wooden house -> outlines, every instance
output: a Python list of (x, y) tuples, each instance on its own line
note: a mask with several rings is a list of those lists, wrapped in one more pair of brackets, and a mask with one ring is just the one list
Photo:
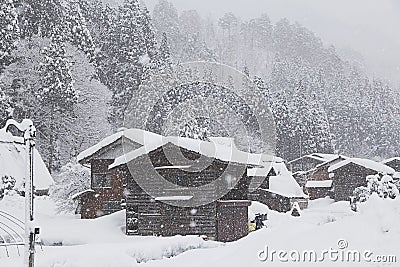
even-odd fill
[(314, 153), (313, 154), (309, 154), (293, 160), (289, 162), (288, 163), (288, 168), (292, 173), (301, 172), (307, 171), (315, 168), (316, 166), (331, 160), (337, 157), (338, 156), (334, 154)]
[(288, 212), (296, 201), (302, 209), (307, 208), (308, 204), (308, 196), (303, 191), (299, 184), (295, 180), (291, 173), (287, 169), (282, 159), (277, 158), (270, 168), (258, 168), (248, 169), (247, 174), (250, 177), (255, 177), (255, 179), (262, 179), (263, 181), (260, 187), (256, 188), (250, 188), (249, 199), (253, 201), (257, 201), (267, 205), (270, 209), (282, 212)]
[[(165, 137), (161, 139), (152, 141), (142, 147), (116, 159), (109, 167), (114, 177), (125, 177), (126, 183), (126, 234), (131, 235), (156, 235), (169, 236), (178, 234), (183, 235), (206, 235), (208, 238), (225, 242), (239, 239), (248, 233), (247, 225), (248, 221), (247, 214), (248, 207), (251, 203), (248, 199), (248, 188), (251, 181), (245, 172), (248, 167), (257, 167), (261, 161), (262, 155), (251, 154), (240, 151), (234, 145), (233, 141), (223, 142), (214, 141), (210, 142), (178, 137)], [(221, 196), (219, 191), (222, 187), (228, 189), (228, 193)]]
[(396, 157), (392, 158), (382, 161), (382, 163), (392, 168), (397, 172), (400, 172), (400, 157)]
[(121, 156), (130, 151), (138, 148), (142, 146), (146, 139), (152, 139), (160, 135), (137, 129), (129, 129), (120, 131), (108, 137), (91, 147), (80, 153), (77, 158), (79, 163), (91, 169), (91, 188), (73, 196), (79, 203), (77, 212), (81, 214), (81, 219), (89, 219), (96, 218), (103, 215), (109, 214), (122, 209), (122, 205), (125, 198), (123, 193), (125, 181), (123, 176), (112, 176), (107, 166), (113, 163), (116, 158)]
[(293, 174), (293, 175), (296, 180), (304, 190), (307, 194), (306, 187), (305, 188), (306, 184), (308, 181), (319, 181), (330, 180), (328, 169), (332, 166), (348, 158), (342, 155), (335, 155), (331, 157), (330, 156), (328, 160), (317, 165), (313, 168), (309, 170), (305, 171), (299, 171)]
[(334, 165), (328, 168), (328, 172), (330, 173), (330, 177), (333, 181), (334, 198), (336, 202), (337, 201), (349, 200), (349, 198), (353, 193), (354, 189), (361, 186), (367, 186), (366, 176), (370, 175), (374, 175), (378, 174), (383, 175), (385, 174), (392, 175), (395, 173), (394, 169), (381, 163), (366, 159), (354, 158), (349, 158)]

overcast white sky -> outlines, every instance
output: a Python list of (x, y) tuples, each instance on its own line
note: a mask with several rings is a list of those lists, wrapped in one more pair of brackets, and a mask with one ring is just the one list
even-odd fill
[[(372, 73), (378, 76), (390, 79), (397, 84), (400, 84), (400, 0), (169, 0), (180, 10), (195, 9), (205, 16), (211, 14), (215, 19), (227, 12), (232, 12), (245, 19), (257, 16), (263, 13), (267, 13), (273, 21), (286, 17), (293, 22), (297, 21), (312, 30), (327, 44), (333, 44), (339, 48), (350, 48), (362, 54)], [(151, 10), (158, 0), (143, 0)]]

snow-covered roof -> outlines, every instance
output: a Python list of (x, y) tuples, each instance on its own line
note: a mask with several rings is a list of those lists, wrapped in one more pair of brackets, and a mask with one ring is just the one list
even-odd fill
[(337, 159), (340, 156), (336, 154), (317, 153), (312, 153), (312, 154), (305, 155), (299, 158), (293, 160), (288, 163), (292, 163), (304, 158), (311, 158), (319, 161), (322, 163), (323, 163)]
[(276, 176), (271, 176), (269, 179), (269, 189), (260, 189), (264, 190), (284, 196), (292, 198), (300, 197), (301, 198), (306, 198), (308, 197), (303, 191), (290, 172), (283, 161), (277, 161), (272, 164), (272, 166), (276, 172)]
[(395, 160), (396, 160), (400, 161), (400, 157), (391, 157), (393, 158), (386, 159), (381, 162), (382, 163), (384, 164), (389, 163)]
[(394, 174), (395, 172), (396, 171), (392, 168), (384, 164), (367, 159), (357, 158), (349, 158), (332, 166), (328, 168), (328, 172), (333, 172), (338, 169), (348, 164), (353, 163), (360, 166), (364, 167), (368, 169), (374, 170), (380, 173), (390, 174)]
[[(26, 162), (25, 160), (26, 156), (26, 150), (23, 138), (14, 136), (3, 128), (4, 129), (0, 129), (0, 177), (6, 176), (13, 177), (16, 181), (15, 188), (22, 189), (25, 180)], [(36, 190), (47, 190), (54, 182), (42, 158), (35, 147), (33, 156), (34, 158), (34, 180), (33, 182)]]
[(332, 187), (332, 185), (333, 181), (331, 180), (314, 181), (310, 181), (312, 180), (308, 181), (307, 180), (305, 187), (308, 188), (328, 188)]
[(108, 146), (118, 141), (123, 137), (125, 137), (130, 140), (141, 145), (142, 145), (148, 140), (161, 137), (159, 135), (154, 133), (139, 129), (128, 129), (121, 131), (111, 135), (105, 138), (98, 143), (80, 153), (77, 157), (78, 162), (82, 162), (86, 160), (99, 151), (103, 148)]
[(160, 197), (156, 197), (155, 200), (158, 201), (185, 201), (189, 200), (193, 198), (193, 196), (164, 196)]
[(314, 153), (307, 156), (312, 157), (317, 159), (321, 159), (323, 161), (330, 161), (335, 159), (338, 158), (339, 155), (335, 154), (318, 153), (317, 153)]
[(233, 162), (257, 166), (266, 165), (275, 159), (273, 156), (262, 154), (254, 154), (242, 151), (239, 151), (232, 141), (230, 145), (225, 142), (219, 142), (211, 138), (211, 142), (183, 137), (171, 136), (166, 137), (160, 136), (155, 136), (155, 137), (146, 139), (142, 147), (132, 151), (115, 159), (114, 163), (109, 166), (109, 169), (125, 164), (162, 146), (170, 143), (205, 156), (228, 162)]
[(257, 177), (255, 176), (262, 177), (267, 177), (273, 167), (276, 173), (283, 172), (287, 171), (287, 169), (283, 159), (279, 157), (274, 157), (272, 162), (268, 162), (271, 164), (262, 164), (262, 167), (258, 167), (250, 168), (247, 169), (247, 176), (252, 177)]
[(256, 168), (248, 168), (247, 171), (247, 176), (252, 177), (267, 177), (270, 172), (272, 168), (272, 166), (268, 167)]
[(317, 165), (316, 168), (318, 168), (327, 164), (331, 163), (336, 160), (341, 159), (345, 160), (348, 159), (349, 159), (349, 157), (337, 154), (338, 155), (334, 155), (331, 157), (329, 157), (329, 159)]
[(304, 171), (303, 170), (295, 172), (294, 175), (306, 175), (316, 171), (320, 168), (330, 164), (335, 161), (339, 159), (345, 160), (350, 158), (342, 155), (336, 155), (336, 157), (333, 157), (327, 161), (322, 162), (315, 166), (315, 167), (308, 170)]
[(191, 165), (186, 165), (178, 166), (172, 165), (170, 166), (163, 166), (155, 167), (154, 169), (158, 170), (167, 169), (187, 169), (191, 167)]
[(75, 194), (71, 196), (72, 201), (73, 200), (80, 197), (81, 196), (88, 193), (92, 193), (96, 192), (92, 189), (89, 189), (82, 191)]

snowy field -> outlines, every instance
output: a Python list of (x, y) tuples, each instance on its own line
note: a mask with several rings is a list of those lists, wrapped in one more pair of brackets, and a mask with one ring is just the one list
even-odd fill
[[(188, 237), (177, 236), (173, 237), (129, 237), (124, 234), (124, 212), (120, 212), (94, 220), (80, 220), (73, 216), (56, 215), (54, 205), (50, 199), (42, 197), (36, 199), (37, 222), (41, 228), (41, 239), (44, 247), (37, 246), (36, 267), (50, 267), (66, 266), (70, 267), (105, 266), (202, 266), (276, 266), (291, 263), (295, 266), (398, 266), (398, 263), (379, 263), (374, 261), (378, 255), (395, 255), (400, 262), (400, 255), (398, 250), (400, 239), (400, 200), (384, 200), (373, 197), (360, 207), (360, 212), (351, 212), (347, 202), (334, 202), (329, 199), (311, 201), (308, 209), (303, 211), (300, 217), (293, 217), (288, 214), (282, 214), (268, 210), (266, 206), (254, 202), (249, 212), (249, 218), (258, 212), (268, 213), (269, 218), (264, 229), (253, 232), (241, 240), (226, 244), (210, 241), (204, 241), (200, 238), (192, 236)], [(362, 257), (360, 262), (343, 262), (339, 260), (333, 261), (327, 255), (324, 262), (295, 262), (287, 255), (288, 262), (283, 262), (277, 258), (276, 254), (262, 262), (259, 258), (266, 255), (259, 252), (267, 247), (269, 252), (274, 251), (285, 250), (295, 258), (294, 250), (300, 253), (313, 250), (319, 258), (326, 249), (342, 251), (355, 250), (362, 252), (369, 251), (370, 262), (365, 262)], [(6, 196), (0, 203), (0, 210), (7, 211), (23, 219), (23, 198), (16, 196)], [(6, 257), (5, 249), (0, 246), (0, 267), (15, 267), (22, 266), (22, 257), (18, 255), (15, 248), (9, 248), (10, 257)], [(348, 245), (343, 250), (337, 247), (344, 244)], [(338, 244), (339, 239), (342, 243)]]

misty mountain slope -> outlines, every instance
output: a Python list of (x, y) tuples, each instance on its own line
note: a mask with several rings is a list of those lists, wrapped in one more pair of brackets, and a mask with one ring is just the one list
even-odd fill
[[(272, 97), (272, 108), (276, 110), (278, 128), (278, 153), (287, 159), (291, 159), (305, 153), (318, 151), (343, 153), (348, 155), (380, 158), (396, 154), (399, 149), (395, 141), (398, 137), (399, 121), (398, 93), (383, 80), (377, 78), (371, 79), (364, 72), (362, 64), (354, 64), (355, 60), (344, 61), (333, 46), (326, 47), (321, 39), (312, 32), (299, 24), (283, 19), (273, 24), (267, 14), (248, 20), (242, 20), (230, 12), (217, 19), (203, 18), (194, 10), (179, 13), (172, 4), (162, 0), (155, 5), (152, 17), (157, 33), (165, 32), (172, 48), (172, 56), (176, 61), (216, 60), (243, 71), (247, 70), (252, 75), (258, 75), (264, 79)], [(308, 100), (311, 114), (317, 112), (321, 119), (313, 122), (303, 113), (296, 114), (296, 110), (301, 109), (301, 101), (298, 97), (299, 90), (304, 92)], [(309, 137), (315, 134), (315, 128), (319, 128), (318, 135), (327, 136), (322, 140), (310, 142)], [(190, 46), (190, 58), (182, 48)], [(314, 128), (314, 130), (299, 130), (299, 125), (304, 125), (300, 128)], [(302, 152), (293, 147), (303, 147)], [(282, 117), (291, 119), (282, 122)], [(195, 38), (188, 38), (188, 34), (192, 34)], [(285, 109), (286, 113), (277, 114)], [(356, 62), (363, 62), (359, 57)], [(286, 109), (281, 105), (288, 105)], [(324, 126), (327, 122), (329, 126)]]
[[(38, 127), (38, 147), (50, 169), (56, 170), (78, 152), (105, 135), (123, 125), (124, 115), (131, 100), (140, 99), (138, 88), (154, 73), (171, 74), (174, 63), (190, 61), (209, 61), (225, 63), (241, 71), (256, 83), (257, 96), (271, 107), (277, 129), (277, 154), (288, 160), (313, 152), (337, 152), (359, 157), (380, 158), (397, 155), (400, 145), (394, 141), (399, 139), (399, 94), (384, 81), (378, 78), (370, 79), (361, 68), (343, 60), (333, 47), (326, 47), (320, 38), (303, 26), (285, 19), (272, 23), (267, 14), (243, 21), (232, 13), (227, 13), (219, 18), (203, 17), (195, 10), (178, 12), (173, 5), (164, 0), (158, 2), (151, 13), (141, 2), (135, 0), (123, 1), (119, 5), (105, 6), (101, 0), (68, 1), (64, 7), (58, 2), (48, 1), (48, 5), (41, 5), (31, 0), (7, 2), (2, 27), (7, 30), (0, 32), (6, 42), (1, 43), (0, 76), (0, 102), (2, 106), (2, 124), (8, 118), (21, 119), (30, 116)], [(213, 119), (194, 117), (189, 123), (190, 131), (203, 131)], [(230, 98), (221, 91), (221, 100)], [(196, 133), (184, 133), (190, 136), (203, 136)], [(23, 9), (22, 4), (32, 8)]]

